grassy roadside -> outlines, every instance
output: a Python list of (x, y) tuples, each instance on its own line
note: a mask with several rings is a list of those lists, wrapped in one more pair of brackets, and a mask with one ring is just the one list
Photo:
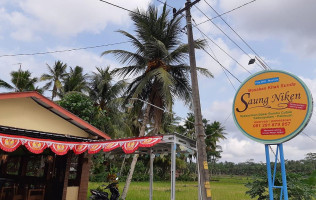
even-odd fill
[[(243, 184), (247, 182), (246, 178), (240, 177), (221, 177), (219, 178), (214, 178), (218, 181), (211, 181), (211, 187), (213, 200), (221, 200), (225, 199), (234, 200), (250, 200), (249, 196), (244, 194), (247, 189)], [(187, 200), (198, 200), (197, 189), (197, 182), (188, 182), (176, 181), (176, 199)], [(132, 182), (130, 188), (130, 190), (127, 196), (128, 200), (149, 200), (149, 182)], [(170, 182), (154, 182), (154, 186), (153, 197), (154, 200), (164, 200), (170, 199)], [(89, 182), (89, 190), (92, 188), (96, 188), (102, 183)], [(119, 186), (121, 193), (124, 186), (122, 182)]]

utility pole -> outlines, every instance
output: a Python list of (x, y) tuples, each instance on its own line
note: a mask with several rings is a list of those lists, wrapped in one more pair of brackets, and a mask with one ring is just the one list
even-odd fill
[(199, 179), (200, 193), (200, 198), (203, 200), (211, 200), (210, 179), (208, 167), (206, 149), (205, 138), (205, 134), (202, 120), (199, 91), (197, 76), (196, 65), (195, 52), (193, 36), (191, 16), (190, 9), (193, 5), (199, 2), (201, 0), (197, 0), (191, 3), (191, 1), (187, 0), (184, 8), (174, 13), (174, 17), (184, 11), (186, 11), (187, 32), (188, 38), (189, 52), (191, 71), (191, 79), (192, 87), (193, 103), (195, 119), (195, 128), (197, 148), (197, 155)]

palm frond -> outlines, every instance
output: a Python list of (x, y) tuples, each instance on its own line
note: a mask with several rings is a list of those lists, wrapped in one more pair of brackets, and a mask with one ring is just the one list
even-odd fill
[(8, 89), (13, 89), (15, 88), (8, 83), (3, 80), (0, 79), (0, 87), (2, 87)]
[[(196, 67), (196, 70), (203, 75), (209, 78), (213, 78), (214, 77), (212, 73), (207, 69), (206, 68)], [(189, 71), (190, 70), (190, 66), (183, 66), (183, 68), (185, 68)]]
[(143, 44), (135, 37), (131, 34), (127, 32), (122, 30), (120, 30), (116, 31), (124, 35), (129, 38), (130, 38), (130, 40), (134, 48), (135, 47), (137, 50), (137, 54), (140, 53), (140, 54), (145, 51), (145, 48)]
[(53, 76), (49, 74), (44, 74), (40, 77), (40, 81), (44, 81), (53, 79)]
[(120, 76), (125, 77), (129, 75), (133, 75), (136, 76), (141, 73), (145, 72), (146, 68), (146, 65), (132, 65), (134, 66), (130, 66), (119, 68), (117, 68), (112, 71), (114, 75), (115, 74), (116, 74)]
[(109, 51), (105, 51), (100, 55), (102, 56), (108, 54), (113, 54), (116, 58), (117, 59), (123, 64), (129, 64), (127, 65), (134, 63), (132, 64), (138, 63), (136, 64), (144, 63), (142, 64), (146, 63), (146, 58), (136, 53), (134, 53), (124, 50), (107, 50)]

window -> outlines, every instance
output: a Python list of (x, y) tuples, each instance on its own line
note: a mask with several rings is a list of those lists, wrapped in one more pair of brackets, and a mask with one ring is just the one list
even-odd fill
[(21, 157), (15, 156), (8, 156), (7, 160), (5, 161), (7, 162), (6, 173), (10, 175), (18, 175), (20, 166)]
[(33, 155), (35, 156), (30, 156), (27, 163), (26, 174), (26, 176), (41, 177), (43, 177), (44, 173), (45, 164), (45, 160), (44, 156), (38, 155)]

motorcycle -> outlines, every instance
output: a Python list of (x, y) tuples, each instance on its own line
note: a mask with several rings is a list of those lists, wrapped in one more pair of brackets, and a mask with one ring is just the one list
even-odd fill
[(111, 197), (110, 198), (108, 197), (109, 195), (108, 193), (103, 191), (94, 189), (90, 189), (90, 191), (92, 195), (90, 197), (91, 200), (118, 200), (120, 195), (119, 192), (117, 185), (118, 184), (117, 180), (119, 179), (116, 179), (116, 182), (111, 183), (107, 186), (103, 185), (101, 186), (106, 188), (103, 189), (109, 189), (111, 193)]

